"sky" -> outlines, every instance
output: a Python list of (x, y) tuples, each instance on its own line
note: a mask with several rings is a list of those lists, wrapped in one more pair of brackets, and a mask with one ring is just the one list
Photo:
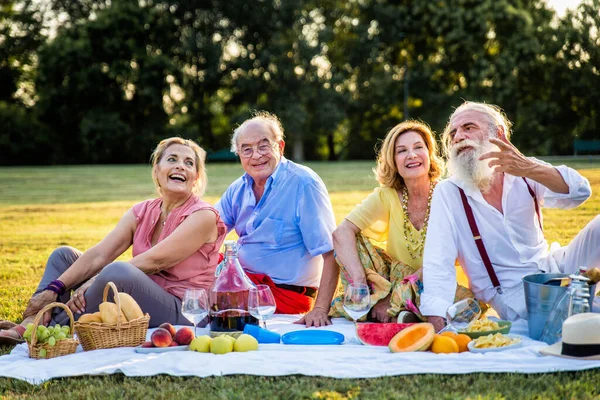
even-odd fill
[(564, 15), (565, 12), (567, 8), (571, 8), (572, 9), (576, 7), (581, 1), (582, 0), (547, 0), (548, 5), (556, 10), (557, 14), (560, 16)]

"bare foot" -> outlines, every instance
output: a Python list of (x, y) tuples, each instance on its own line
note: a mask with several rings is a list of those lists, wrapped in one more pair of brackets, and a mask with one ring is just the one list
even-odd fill
[(13, 322), (4, 320), (3, 320), (1, 321), (0, 322), (0, 330), (4, 330), (12, 328), (16, 326), (17, 324)]
[(0, 345), (15, 345), (24, 342), (23, 335), (25, 331), (25, 327), (20, 325), (16, 325), (15, 327), (1, 331), (0, 332)]

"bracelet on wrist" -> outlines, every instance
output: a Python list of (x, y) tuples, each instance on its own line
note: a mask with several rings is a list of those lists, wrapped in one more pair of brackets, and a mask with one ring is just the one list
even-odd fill
[(46, 286), (44, 290), (48, 290), (53, 292), (57, 294), (59, 296), (65, 293), (66, 289), (66, 288), (65, 284), (61, 281), (57, 279), (52, 281)]

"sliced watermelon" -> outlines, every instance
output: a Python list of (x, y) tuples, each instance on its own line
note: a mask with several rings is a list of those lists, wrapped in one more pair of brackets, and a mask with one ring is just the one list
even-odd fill
[(356, 325), (356, 335), (363, 345), (384, 346), (388, 346), (391, 339), (400, 331), (410, 326), (414, 325), (414, 323), (360, 323)]

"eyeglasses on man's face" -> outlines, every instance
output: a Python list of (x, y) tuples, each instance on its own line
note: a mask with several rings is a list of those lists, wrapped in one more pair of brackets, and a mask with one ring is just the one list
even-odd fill
[(266, 142), (254, 146), (246, 145), (239, 149), (238, 152), (239, 156), (243, 158), (250, 158), (253, 154), (255, 150), (259, 155), (268, 155), (273, 153), (274, 148), (274, 144), (270, 142)]

